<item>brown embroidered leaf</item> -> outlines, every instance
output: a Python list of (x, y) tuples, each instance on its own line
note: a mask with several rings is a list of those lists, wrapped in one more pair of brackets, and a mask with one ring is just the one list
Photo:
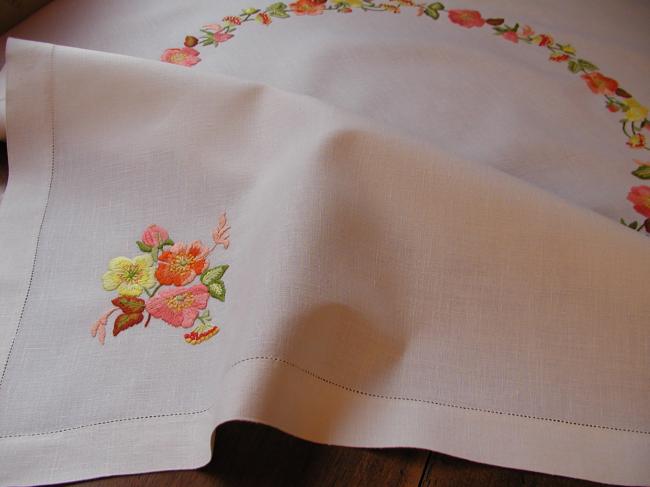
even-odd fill
[(619, 96), (625, 98), (631, 98), (631, 94), (630, 94), (625, 90), (619, 87), (620, 88), (617, 88), (615, 93)]
[(117, 317), (114, 324), (113, 332), (113, 336), (117, 336), (121, 332), (127, 329), (140, 323), (144, 319), (144, 315), (141, 313), (129, 313), (127, 314), (122, 314)]
[(124, 296), (119, 296), (111, 301), (113, 305), (117, 306), (121, 309), (123, 313), (127, 314), (132, 313), (140, 313), (144, 310), (145, 306), (145, 301), (141, 299), (136, 297)]
[(490, 19), (486, 19), (486, 23), (493, 26), (498, 26), (504, 23), (504, 19), (502, 18), (488, 18)]

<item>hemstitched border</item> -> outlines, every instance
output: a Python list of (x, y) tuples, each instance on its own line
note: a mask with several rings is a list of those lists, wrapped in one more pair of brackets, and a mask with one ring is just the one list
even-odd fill
[[(434, 406), (520, 418), (596, 429), (639, 434), (650, 435), (650, 431), (592, 424), (552, 418), (548, 418), (517, 413), (486, 409), (475, 407), (459, 405), (431, 400), (378, 394), (364, 391), (343, 385), (321, 376), (290, 361), (275, 356), (252, 356), (235, 362), (227, 369), (230, 370), (241, 364), (252, 361), (269, 361), (293, 368), (321, 382), (358, 395), (371, 398), (425, 404)], [(140, 416), (128, 418), (121, 418), (65, 428), (48, 432), (21, 434), (15, 434), (0, 436), (0, 439), (45, 436), (77, 430), (89, 427), (101, 426), (115, 423), (173, 417), (199, 415), (209, 411), (214, 408), (216, 403), (206, 408), (193, 411)]]
[(15, 342), (20, 330), (26, 307), (30, 294), (34, 278), (42, 232), (45, 222), (54, 180), (55, 170), (55, 140), (54, 117), (54, 59), (55, 45), (52, 45), (50, 53), (49, 82), (50, 80), (50, 101), (48, 109), (50, 115), (51, 137), (50, 178), (43, 212), (36, 239), (34, 255), (32, 262), (32, 267), (28, 282), (26, 295), (23, 301), (17, 324), (16, 330), (12, 338), (7, 356), (0, 379), (0, 391), (1, 391), (6, 373), (14, 347)]

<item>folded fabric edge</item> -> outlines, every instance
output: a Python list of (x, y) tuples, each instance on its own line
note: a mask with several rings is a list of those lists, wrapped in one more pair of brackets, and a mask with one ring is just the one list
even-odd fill
[[(304, 373), (293, 376), (300, 369), (270, 361), (251, 360), (232, 370), (255, 369), (249, 383), (253, 388), (269, 370), (280, 374), (283, 379), (280, 384), (287, 389), (283, 395), (295, 401), (294, 407), (276, 411), (267, 403), (269, 411), (263, 414), (253, 405), (241, 399), (236, 407), (226, 408), (217, 415), (206, 410), (153, 417), (117, 419), (91, 425), (81, 425), (62, 431), (3, 439), (0, 448), (6, 461), (22, 465), (14, 451), (28, 459), (42, 448), (42, 458), (54, 447), (64, 451), (68, 450), (66, 468), (79, 464), (79, 476), (72, 478), (47, 478), (62, 469), (60, 464), (38, 467), (43, 480), (7, 480), (11, 483), (58, 482), (98, 476), (177, 468), (195, 468), (210, 459), (205, 453), (209, 431), (217, 425), (229, 420), (242, 419), (263, 422), (309, 440), (352, 446), (380, 447), (403, 446), (431, 449), (482, 462), (572, 476), (593, 480), (634, 485), (645, 482), (650, 476), (647, 471), (639, 472), (640, 466), (644, 466), (643, 452), (650, 451), (647, 439), (633, 433), (596, 430), (576, 434), (573, 429), (582, 426), (549, 424), (526, 418), (470, 411), (461, 411), (428, 404), (415, 404), (364, 395), (323, 381)], [(23, 94), (11, 94), (10, 101), (17, 109), (10, 108), (10, 158), (20, 163), (11, 167), (9, 191), (30, 191), (32, 202), (26, 205), (0, 206), (0, 228), (12, 230), (3, 233), (2, 248), (15, 249), (3, 279), (33, 267), (29, 264), (37, 251), (39, 229), (44, 224), (49, 190), (51, 182), (52, 120), (49, 80), (34, 81), (34, 92), (27, 89), (30, 76), (15, 82)], [(322, 431), (317, 418), (318, 406), (340, 400), (361, 410), (381, 411), (363, 416), (374, 420), (366, 425), (338, 423), (334, 431)], [(0, 313), (16, 309), (16, 316), (1, 315), (3, 323), (15, 324), (31, 277), (23, 274), (19, 279), (2, 287), (16, 291), (0, 297)], [(31, 69), (46, 69), (54, 46), (19, 42), (23, 54), (32, 49), (19, 66), (26, 74)], [(151, 449), (162, 441), (177, 444), (179, 461), (176, 466), (149, 459)], [(106, 450), (106, 436), (115, 439), (117, 449), (108, 456), (124, 463), (99, 472), (91, 453)], [(20, 119), (18, 107), (28, 100), (42, 109), (44, 115), (36, 127), (32, 117), (29, 121), (30, 131), (25, 130), (28, 121)], [(420, 414), (428, 417), (428, 428), (408, 429), (398, 419)], [(74, 444), (78, 435), (96, 435), (96, 447), (77, 453)], [(246, 379), (239, 378), (233, 371), (226, 379), (237, 384), (237, 388), (229, 392), (234, 399), (245, 390)], [(13, 325), (0, 329), (0, 344), (9, 346), (8, 355), (12, 342)], [(378, 439), (374, 425), (378, 417), (383, 425), (392, 425)], [(161, 423), (170, 421), (174, 435), (159, 431)], [(531, 445), (526, 441), (533, 432), (546, 440)], [(30, 475), (35, 465), (25, 464), (23, 470)], [(14, 306), (5, 306), (3, 299), (13, 299)], [(499, 453), (494, 451), (495, 443), (503, 447)], [(571, 438), (566, 438), (566, 428), (571, 428)], [(639, 457), (628, 455), (629, 451), (639, 452)], [(135, 445), (124, 452), (123, 444)], [(20, 151), (29, 148), (30, 158)], [(440, 418), (436, 421), (431, 420), (432, 414)], [(296, 427), (295, 418), (303, 419)], [(135, 423), (148, 425), (133, 428)], [(128, 432), (138, 430), (132, 438)], [(182, 423), (176, 429), (175, 419)], [(92, 464), (92, 471), (83, 470)]]
[[(650, 447), (650, 435), (646, 435), (542, 421), (523, 417), (467, 410), (411, 401), (377, 397), (341, 386), (280, 360), (258, 357), (258, 360), (245, 360), (232, 367), (224, 377), (223, 398), (229, 398), (217, 407), (154, 416), (109, 420), (48, 433), (3, 438), (0, 442), (0, 455), (3, 461), (18, 467), (0, 477), (3, 483), (17, 486), (75, 481), (90, 478), (157, 471), (200, 468), (211, 460), (211, 437), (215, 428), (229, 421), (242, 420), (266, 424), (308, 441), (352, 447), (386, 448), (403, 447), (431, 450), (483, 463), (622, 485), (642, 485), (647, 483), (650, 473), (644, 454)], [(251, 402), (247, 392), (272, 378), (275, 393), (287, 399), (281, 404), (261, 397), (259, 402)], [(328, 418), (330, 409), (356, 411), (354, 422), (347, 422), (344, 415), (339, 414), (334, 421)], [(50, 455), (53, 449), (65, 452), (65, 464), (60, 464), (60, 455)], [(161, 444), (165, 445), (165, 460), (155, 453)], [(399, 421), (405, 417), (422, 419), (417, 421)]]

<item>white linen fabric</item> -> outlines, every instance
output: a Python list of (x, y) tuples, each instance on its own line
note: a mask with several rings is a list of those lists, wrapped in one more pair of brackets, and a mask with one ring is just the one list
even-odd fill
[[(10, 40), (7, 50), (7, 129), (10, 177), (0, 208), (0, 272), (0, 483), (28, 485), (155, 470), (197, 467), (209, 461), (212, 431), (232, 418), (259, 421), (314, 441), (354, 446), (426, 448), (482, 462), (626, 485), (650, 484), (650, 307), (648, 239), (612, 220), (634, 215), (625, 196), (633, 180), (624, 162), (631, 158), (616, 124), (579, 78), (514, 44), (445, 22), (366, 11), (297, 19), (239, 32), (216, 50), (202, 49), (200, 63), (188, 69), (157, 61), (35, 42)], [(222, 212), (227, 211), (232, 243), (209, 254), (210, 265), (228, 264), (225, 303), (210, 298), (208, 307), (221, 332), (196, 346), (186, 344), (183, 330), (156, 318), (121, 331), (101, 345), (89, 330), (118, 294), (101, 288), (112, 258), (146, 256), (134, 243), (152, 223), (165, 228), (176, 242), (210, 241)], [(50, 42), (68, 35), (92, 49), (111, 37), (111, 50), (154, 58), (193, 28), (222, 17), (205, 3), (186, 13), (171, 2), (146, 13), (170, 31), (122, 25), (132, 38), (110, 33), (104, 8), (115, 14), (122, 2), (83, 2), (89, 32), (50, 19), (79, 18), (79, 2), (55, 2), (18, 29), (30, 30), (49, 19)], [(601, 41), (598, 15), (582, 26), (580, 40), (639, 100), (649, 100), (647, 55), (636, 47), (646, 35), (637, 16), (626, 19), (629, 36)], [(576, 26), (550, 10), (527, 6), (529, 16), (559, 35)], [(224, 15), (238, 12), (241, 2), (224, 2)], [(610, 23), (621, 11), (602, 5)], [(568, 18), (584, 9), (571, 4)]]

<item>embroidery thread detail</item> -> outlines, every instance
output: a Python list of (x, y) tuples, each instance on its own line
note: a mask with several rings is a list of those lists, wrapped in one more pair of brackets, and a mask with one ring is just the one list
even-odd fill
[[(193, 47), (218, 46), (234, 37), (234, 33), (246, 23), (253, 22), (268, 26), (276, 19), (286, 19), (292, 16), (320, 15), (326, 12), (351, 13), (354, 9), (365, 12), (387, 12), (399, 14), (402, 8), (415, 8), (418, 16), (426, 16), (437, 21), (443, 12), (447, 13), (449, 21), (464, 28), (482, 28), (487, 24), (496, 35), (512, 43), (520, 42), (545, 48), (549, 51), (549, 62), (565, 63), (572, 74), (579, 74), (593, 94), (603, 95), (607, 110), (612, 113), (621, 112), (623, 117), (619, 120), (629, 148), (635, 150), (650, 150), (649, 135), (641, 132), (650, 130), (650, 121), (648, 117), (648, 108), (642, 105), (614, 79), (603, 75), (595, 64), (577, 56), (577, 51), (572, 45), (558, 43), (550, 34), (536, 33), (531, 26), (508, 25), (503, 18), (483, 18), (479, 11), (467, 9), (447, 9), (440, 1), (428, 4), (407, 0), (391, 0), (378, 4), (368, 0), (298, 0), (292, 3), (275, 2), (263, 9), (251, 7), (243, 9), (240, 14), (222, 17), (222, 24), (211, 23), (203, 26), (198, 37), (191, 35), (185, 36), (184, 47), (166, 49), (161, 56), (162, 61), (190, 67), (200, 62), (200, 52)], [(627, 198), (633, 205), (634, 210), (644, 216), (646, 220), (628, 222), (621, 217), (620, 222), (633, 230), (650, 232), (650, 186), (642, 185), (631, 188)], [(630, 174), (641, 179), (650, 179), (650, 162), (646, 162)]]
[[(202, 343), (218, 333), (219, 327), (213, 324), (210, 312), (207, 307), (211, 297), (224, 303), (226, 292), (223, 276), (230, 266), (225, 264), (210, 268), (208, 258), (220, 245), (226, 251), (230, 245), (229, 235), (230, 227), (225, 213), (220, 216), (217, 226), (212, 232), (213, 246), (209, 249), (198, 240), (188, 244), (171, 240), (167, 231), (158, 225), (151, 225), (145, 229), (137, 245), (142, 254), (132, 258), (116, 257), (109, 261), (108, 270), (102, 277), (103, 288), (107, 291), (117, 291), (118, 296), (111, 300), (113, 307), (104, 313), (91, 327), (91, 335), (104, 345), (106, 337), (106, 326), (110, 317), (116, 312), (121, 311), (115, 318), (113, 328), (113, 337), (145, 320), (144, 327), (147, 327), (152, 317), (159, 319), (175, 328), (193, 329), (183, 337), (187, 343), (194, 345)], [(190, 286), (198, 276), (200, 282)], [(143, 293), (148, 296), (148, 300), (140, 298)]]

